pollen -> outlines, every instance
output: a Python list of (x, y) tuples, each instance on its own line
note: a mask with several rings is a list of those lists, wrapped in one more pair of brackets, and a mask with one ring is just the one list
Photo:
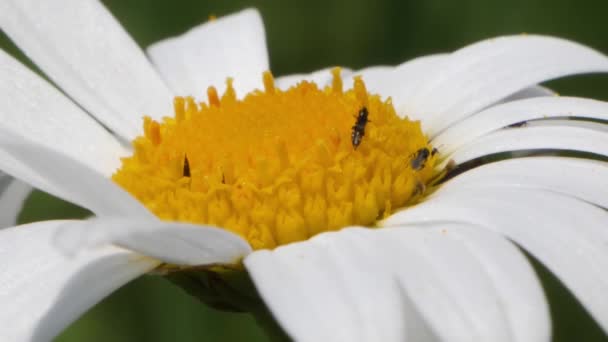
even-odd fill
[(174, 102), (174, 115), (158, 122), (146, 116), (143, 123), (143, 134), (133, 141), (133, 155), (122, 159), (122, 167), (113, 175), (113, 180), (133, 195), (161, 219), (217, 226), (242, 236), (255, 249), (271, 249), (277, 246), (307, 239), (317, 234), (353, 225), (375, 227), (375, 223), (395, 211), (419, 200), (435, 175), (434, 166), (437, 156), (421, 129), (419, 122), (401, 118), (396, 113), (390, 99), (369, 93), (362, 78), (355, 77), (352, 88), (345, 90), (339, 67), (332, 70), (333, 81), (323, 88), (312, 82), (304, 81), (286, 90), (277, 87), (269, 71), (262, 75), (264, 89), (256, 90), (238, 99), (230, 78), (221, 97), (213, 86), (207, 89), (205, 102), (197, 102), (193, 97), (175, 97)]

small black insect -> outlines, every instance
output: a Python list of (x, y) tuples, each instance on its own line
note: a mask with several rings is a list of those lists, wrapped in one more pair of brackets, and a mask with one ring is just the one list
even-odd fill
[(359, 146), (365, 134), (365, 127), (368, 122), (368, 111), (366, 107), (362, 107), (359, 112), (354, 126), (352, 126), (351, 142), (355, 150)]
[(413, 169), (418, 171), (419, 170), (423, 169), (427, 160), (430, 155), (434, 155), (437, 151), (438, 150), (434, 149), (430, 152), (428, 148), (421, 148), (413, 155), (411, 161), (410, 160), (410, 165)]
[(190, 167), (188, 157), (187, 159), (187, 155), (186, 154), (184, 158), (183, 173), (183, 177), (191, 177)]

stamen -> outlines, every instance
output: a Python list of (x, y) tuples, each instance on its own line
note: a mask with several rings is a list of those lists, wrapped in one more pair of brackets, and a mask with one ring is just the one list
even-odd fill
[(155, 145), (157, 145), (161, 142), (160, 127), (159, 123), (153, 120), (150, 117), (146, 116), (144, 118), (144, 131), (145, 137)]
[(185, 101), (183, 97), (175, 97), (174, 100), (174, 109), (176, 121), (180, 122), (184, 120), (185, 118)]
[(367, 107), (368, 105), (368, 94), (364, 83), (361, 77), (362, 76), (355, 76), (354, 79), (354, 89), (356, 97), (360, 102), (363, 107)]
[(266, 93), (274, 93), (275, 89), (274, 83), (274, 79), (272, 75), (269, 71), (267, 71), (263, 73), (263, 81)]
[(372, 226), (393, 211), (419, 200), (438, 173), (433, 169), (438, 156), (420, 129), (420, 124), (397, 116), (390, 100), (383, 100), (377, 95), (369, 94), (361, 76), (355, 77), (353, 89), (344, 90), (339, 67), (331, 70), (333, 79), (330, 86), (320, 90), (315, 83), (304, 81), (286, 90), (276, 88), (271, 72), (263, 73), (264, 91), (256, 90), (237, 100), (232, 78), (227, 80), (225, 93), (220, 98), (215, 87), (207, 88), (207, 103), (199, 103), (192, 97), (178, 97), (173, 101), (175, 118), (164, 118), (160, 123), (145, 117), (143, 135), (133, 140), (134, 156), (122, 159), (123, 165), (113, 176), (114, 180), (132, 194), (161, 219), (212, 225), (226, 229), (247, 239), (254, 249), (273, 248), (279, 245), (306, 239), (319, 233), (352, 225)]
[(224, 94), (222, 97), (221, 101), (224, 102), (232, 102), (236, 101), (236, 93), (233, 87), (233, 78), (227, 78), (226, 83), (226, 89)]
[(341, 68), (340, 67), (336, 67), (331, 70), (332, 76), (332, 91), (337, 94), (342, 94), (343, 90), (343, 84), (341, 76), (340, 77), (341, 72)]
[(217, 91), (215, 87), (211, 86), (207, 88), (207, 94), (209, 105), (212, 106), (219, 107), (220, 103), (220, 99), (219, 99)]
[[(186, 98), (186, 109), (183, 115), (185, 119), (186, 118), (190, 118), (198, 112), (198, 106), (195, 101), (193, 97), (190, 96)], [(182, 120), (176, 116), (176, 120), (179, 124)]]

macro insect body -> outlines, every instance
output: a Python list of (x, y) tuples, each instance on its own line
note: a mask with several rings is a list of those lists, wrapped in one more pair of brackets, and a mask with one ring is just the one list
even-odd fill
[(431, 150), (425, 147), (418, 150), (413, 156), (410, 162), (410, 166), (415, 170), (417, 171), (423, 169), (425, 166), (425, 164), (429, 157), (435, 155), (438, 151), (435, 147)]
[(356, 118), (356, 122), (352, 127), (351, 141), (354, 149), (357, 149), (361, 142), (365, 134), (365, 128), (368, 121), (368, 110), (364, 105), (360, 110)]

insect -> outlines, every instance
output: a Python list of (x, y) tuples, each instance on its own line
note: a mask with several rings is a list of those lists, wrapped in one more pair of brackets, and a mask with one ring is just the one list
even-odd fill
[(435, 147), (431, 150), (425, 147), (418, 150), (413, 156), (410, 162), (410, 166), (415, 170), (417, 171), (423, 169), (425, 166), (426, 161), (428, 160), (429, 156), (434, 156), (438, 151)]
[(357, 149), (361, 142), (365, 133), (365, 127), (368, 122), (368, 110), (364, 105), (360, 110), (356, 119), (355, 125), (352, 128), (351, 141), (354, 149)]
[(191, 177), (190, 167), (188, 157), (187, 159), (187, 155), (186, 154), (184, 158), (183, 173), (183, 177)]

